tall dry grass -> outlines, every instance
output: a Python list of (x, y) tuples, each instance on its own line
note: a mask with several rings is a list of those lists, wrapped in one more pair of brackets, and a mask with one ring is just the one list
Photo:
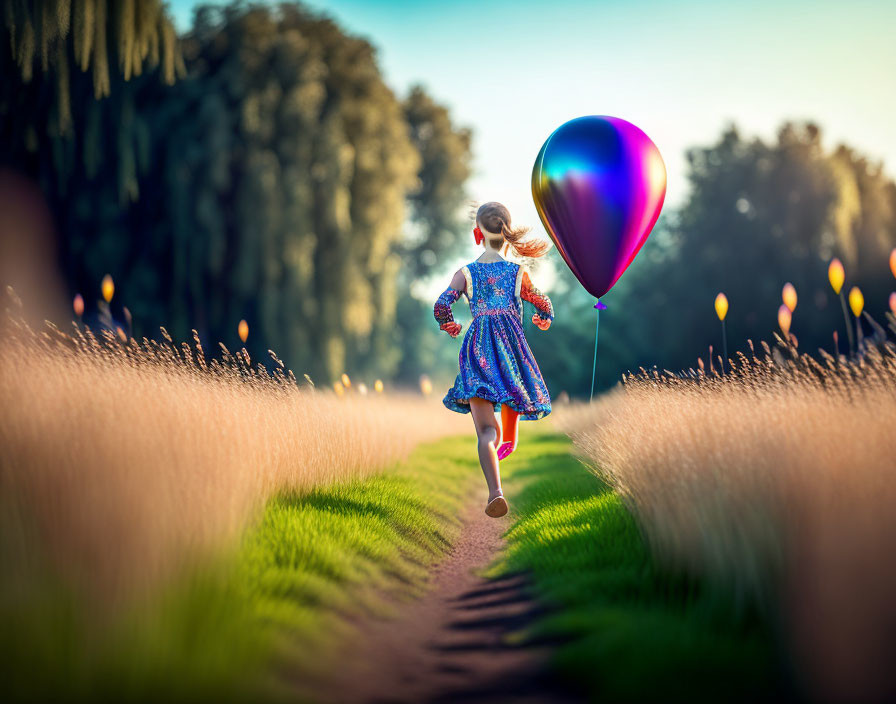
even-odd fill
[(128, 340), (83, 329), (69, 335), (50, 327), (39, 333), (8, 319), (0, 348), (0, 554), (4, 594), (28, 588), (28, 580), (48, 569), (72, 581), (82, 593), (104, 604), (141, 592), (178, 566), (231, 541), (272, 493), (370, 474), (403, 457), (419, 443), (451, 433), (467, 432), (469, 421), (445, 412), (438, 400), (406, 395), (337, 396), (315, 390), (276, 363), (273, 375), (251, 361), (244, 350), (210, 361), (199, 343), (176, 345), (166, 336), (162, 342)]
[(820, 362), (781, 343), (773, 352), (764, 344), (764, 355), (738, 355), (728, 375), (645, 371), (625, 378), (622, 386), (598, 403), (557, 416), (590, 466), (616, 488), (633, 512), (657, 557), (668, 563), (730, 586), (777, 618), (803, 684), (811, 697), (824, 700), (891, 699), (896, 693), (896, 463), (896, 346), (889, 342), (869, 349), (859, 361), (824, 356)]

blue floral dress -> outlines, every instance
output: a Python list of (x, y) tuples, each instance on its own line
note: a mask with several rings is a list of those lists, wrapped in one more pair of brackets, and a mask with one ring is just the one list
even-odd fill
[[(496, 409), (504, 403), (517, 411), (524, 420), (540, 419), (551, 412), (550, 398), (540, 371), (526, 340), (522, 324), (523, 300), (530, 300), (537, 309), (536, 316), (543, 321), (553, 320), (553, 311), (549, 299), (532, 286), (523, 269), (516, 263), (502, 260), (488, 263), (472, 262), (463, 268), (473, 320), (462, 342), (459, 357), (460, 372), (453, 386), (443, 400), (445, 407), (460, 413), (470, 413), (469, 399), (477, 397), (491, 401)], [(449, 306), (464, 292), (449, 288), (440, 296), (433, 313), (444, 329), (455, 335), (460, 328), (453, 320)]]

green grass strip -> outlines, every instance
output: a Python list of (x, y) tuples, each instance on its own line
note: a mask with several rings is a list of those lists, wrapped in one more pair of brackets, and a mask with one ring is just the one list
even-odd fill
[(574, 458), (570, 441), (564, 435), (542, 432), (523, 434), (519, 450), (501, 467), (514, 521), (507, 534), (507, 550), (492, 573), (531, 572), (537, 593), (550, 610), (525, 637), (557, 643), (554, 662), (559, 674), (578, 683), (593, 700), (610, 701), (708, 701), (755, 700), (782, 693), (783, 683), (770, 630), (751, 609), (736, 608), (733, 598), (696, 581), (657, 568), (636, 525), (617, 495)]
[(270, 502), (259, 525), (247, 535), (239, 557), (239, 571), (254, 613), (277, 635), (282, 665), (290, 670), (294, 681), (325, 667), (338, 652), (340, 644), (353, 635), (351, 618), (365, 613), (388, 616), (403, 602), (419, 596), (426, 584), (431, 566), (453, 545), (462, 524), (459, 517), (477, 479), (482, 480), (472, 439), (455, 437), (420, 447), (407, 461), (376, 477), (320, 488), (304, 494), (280, 496)]
[(459, 516), (475, 481), (482, 481), (471, 438), (453, 438), (420, 447), (408, 460), (366, 479), (337, 483), (300, 494), (283, 494), (269, 501), (260, 517), (235, 549), (212, 564), (192, 565), (178, 579), (103, 625), (87, 618), (77, 599), (51, 580), (15, 604), (0, 604), (0, 672), (10, 701), (247, 701), (294, 700), (300, 692), (292, 687), (330, 665), (341, 644), (352, 635), (351, 620), (367, 613), (383, 613), (422, 591), (431, 566), (444, 554), (460, 532)]

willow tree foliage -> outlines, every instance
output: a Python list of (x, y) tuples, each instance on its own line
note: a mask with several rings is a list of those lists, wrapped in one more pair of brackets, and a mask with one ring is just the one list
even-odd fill
[(137, 114), (133, 97), (138, 88), (130, 79), (151, 73), (154, 80), (170, 85), (185, 69), (174, 29), (160, 0), (6, 0), (0, 19), (0, 74), (4, 79), (0, 85), (0, 164), (9, 164), (36, 176), (51, 201), (66, 194), (86, 178), (94, 179), (102, 169), (105, 184), (114, 183), (115, 198), (122, 203), (138, 198), (138, 170), (149, 168), (148, 121)]
[(178, 52), (175, 30), (161, 0), (5, 0), (0, 21), (5, 47), (0, 48), (0, 67), (3, 76), (9, 76), (9, 63), (16, 64), (24, 83), (31, 82), (37, 65), (41, 73), (54, 75), (56, 90), (52, 127), (63, 134), (71, 128), (71, 73), (91, 70), (95, 98), (110, 95), (111, 81), (110, 64), (115, 64), (124, 80), (141, 75), (145, 66), (152, 68), (160, 66), (163, 80), (170, 85), (183, 65)]
[[(249, 352), (260, 359), (271, 347), (293, 368), (326, 382), (343, 371), (387, 378), (396, 373), (409, 350), (397, 331), (396, 306), (408, 297), (409, 277), (404, 275), (403, 258), (418, 258), (422, 249), (445, 251), (460, 239), (456, 219), (470, 162), (468, 133), (453, 126), (447, 111), (418, 90), (403, 100), (383, 82), (371, 45), (295, 4), (267, 7), (238, 5), (199, 9), (191, 32), (180, 39), (186, 74), (171, 86), (154, 75), (111, 77), (110, 96), (97, 101), (85, 73), (72, 78), (73, 129), (68, 137), (48, 143), (17, 132), (20, 115), (44, 115), (48, 76), (36, 76), (5, 93), (15, 106), (0, 102), (0, 136), (11, 138), (1, 159), (38, 178), (58, 220), (63, 265), (73, 290), (91, 294), (104, 272), (114, 276), (120, 301), (129, 307), (141, 332), (164, 325), (183, 339), (196, 327), (206, 340), (236, 345), (237, 322), (243, 317), (250, 323)], [(61, 157), (68, 168), (58, 171), (53, 162)]]

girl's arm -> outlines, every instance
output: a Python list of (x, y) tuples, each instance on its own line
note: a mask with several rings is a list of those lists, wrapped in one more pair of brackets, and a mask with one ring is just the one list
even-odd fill
[(533, 304), (537, 311), (533, 316), (532, 320), (535, 325), (543, 330), (547, 330), (550, 326), (554, 316), (553, 309), (550, 299), (535, 287), (532, 283), (527, 272), (523, 272), (523, 276), (520, 291), (520, 297), (524, 300), (528, 301)]
[(462, 271), (458, 270), (455, 274), (449, 286), (440, 296), (434, 306), (434, 316), (436, 320), (440, 325), (440, 329), (445, 330), (451, 337), (455, 337), (461, 332), (461, 325), (455, 322), (451, 310), (451, 305), (457, 301), (466, 288), (466, 280)]

